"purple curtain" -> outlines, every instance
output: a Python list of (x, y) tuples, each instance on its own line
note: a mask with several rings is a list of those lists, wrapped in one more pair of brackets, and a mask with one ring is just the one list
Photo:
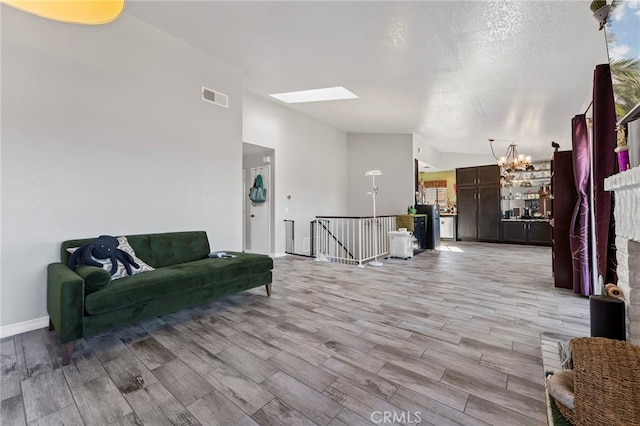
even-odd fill
[(615, 237), (613, 226), (612, 201), (611, 193), (604, 190), (604, 179), (615, 173), (616, 165), (616, 159), (614, 151), (616, 147), (616, 133), (615, 129), (616, 119), (614, 99), (611, 75), (609, 64), (597, 65), (594, 73), (593, 108), (593, 118), (594, 196), (595, 238), (595, 246), (597, 262), (597, 273), (603, 277), (605, 282), (611, 282), (615, 274), (615, 256), (612, 247)]
[(589, 230), (589, 200), (588, 196), (590, 167), (589, 144), (589, 139), (585, 115), (576, 115), (572, 120), (572, 140), (574, 179), (578, 198), (574, 210), (571, 223), (569, 240), (572, 255), (573, 271), (573, 289), (575, 293), (587, 296), (593, 293), (590, 283)]

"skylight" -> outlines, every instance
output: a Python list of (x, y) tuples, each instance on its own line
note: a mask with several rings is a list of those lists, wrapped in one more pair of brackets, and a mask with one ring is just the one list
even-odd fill
[(358, 98), (358, 96), (341, 86), (335, 87), (307, 90), (274, 94), (270, 94), (270, 96), (287, 103), (295, 103), (312, 102), (336, 100), (353, 99)]

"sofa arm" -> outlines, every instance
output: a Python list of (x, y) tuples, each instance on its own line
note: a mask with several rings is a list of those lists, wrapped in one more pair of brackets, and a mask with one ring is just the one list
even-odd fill
[(61, 263), (53, 263), (48, 266), (47, 283), (47, 307), (51, 322), (54, 326), (62, 342), (66, 343), (81, 338), (83, 333), (84, 293), (84, 280), (66, 265)]

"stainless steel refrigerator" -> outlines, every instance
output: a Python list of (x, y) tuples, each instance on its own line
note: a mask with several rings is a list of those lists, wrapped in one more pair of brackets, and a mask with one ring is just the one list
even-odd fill
[(427, 205), (416, 205), (417, 213), (428, 215), (426, 216), (426, 244), (425, 248), (433, 250), (437, 248), (440, 244), (440, 221), (439, 206), (435, 204), (431, 204)]

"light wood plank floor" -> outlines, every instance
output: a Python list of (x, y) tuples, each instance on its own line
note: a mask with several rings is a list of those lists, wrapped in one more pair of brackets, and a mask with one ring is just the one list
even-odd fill
[(410, 260), (386, 259), (383, 268), (360, 268), (293, 257), (276, 259), (272, 298), (266, 298), (264, 287), (77, 342), (71, 365), (61, 367), (61, 346), (55, 333), (42, 329), (1, 340), (1, 425), (116, 425), (287, 425), (431, 424), (436, 425), (545, 425), (544, 368), (557, 366), (557, 342), (589, 334), (588, 301), (567, 290), (553, 289), (550, 266), (551, 250), (545, 247), (450, 242), (439, 251), (422, 253)]

